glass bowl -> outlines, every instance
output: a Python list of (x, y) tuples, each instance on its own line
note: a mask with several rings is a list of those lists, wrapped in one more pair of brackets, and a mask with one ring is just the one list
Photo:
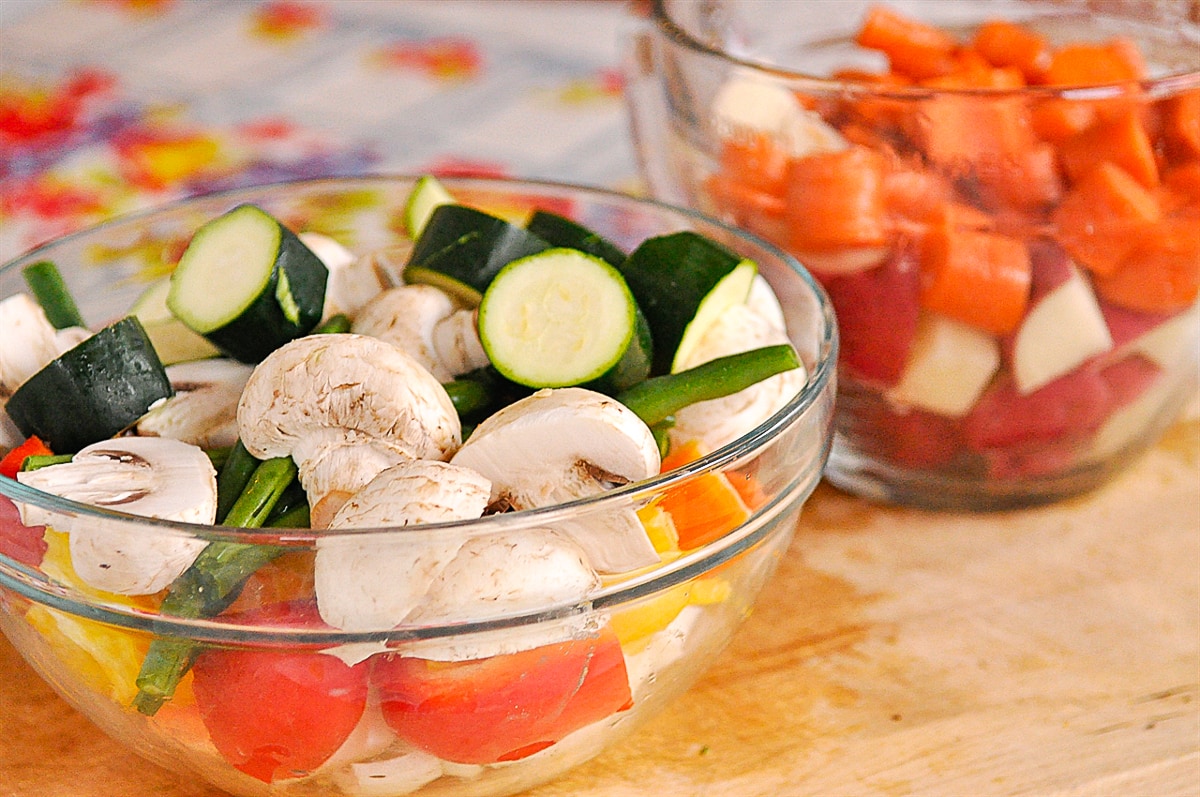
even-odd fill
[[(515, 219), (537, 208), (568, 216), (628, 248), (653, 235), (695, 229), (754, 260), (780, 299), (791, 338), (810, 375), (806, 385), (769, 419), (733, 442), (662, 476), (556, 507), (494, 515), (475, 521), (377, 529), (242, 529), (150, 520), (63, 500), (0, 476), (0, 627), (35, 670), (102, 730), (148, 759), (238, 795), (496, 795), (517, 792), (553, 778), (615, 744), (689, 687), (729, 640), (788, 547), (800, 509), (818, 482), (831, 444), (837, 338), (828, 298), (794, 259), (759, 239), (697, 214), (651, 201), (580, 187), (504, 180), (448, 179), (443, 182), (460, 201)], [(359, 254), (403, 246), (402, 213), (414, 179), (384, 176), (320, 180), (245, 189), (189, 200), (114, 221), (49, 243), (0, 269), (0, 298), (23, 291), (22, 267), (41, 259), (56, 262), (91, 327), (123, 315), (148, 283), (170, 272), (188, 238), (202, 223), (243, 202), (256, 203), (300, 233), (321, 233)], [(423, 555), (447, 549), (496, 556), (500, 570), (525, 574), (516, 585), (475, 576), (447, 580), (479, 595), (436, 621), (366, 624), (342, 631), (323, 624), (313, 608), (314, 557), (329, 544), (357, 547), (377, 578), (417, 581)], [(134, 536), (140, 544), (197, 546), (255, 566), (239, 592), (199, 578), (192, 598), (223, 590), (234, 601), (215, 615), (181, 602), (163, 610), (164, 592), (131, 598), (90, 587), (73, 569), (74, 542), (104, 534)], [(559, 588), (560, 553), (539, 558), (545, 538), (566, 527), (594, 529), (635, 510), (650, 530), (671, 508), (696, 510), (715, 479), (740, 495), (745, 512), (710, 518), (711, 538), (676, 551), (666, 543), (657, 564), (602, 576), (584, 590)]]
[(1196, 302), (1200, 255), (1200, 32), (1187, 4), (1054, 1), (777, 3), (770, 0), (658, 1), (630, 39), (627, 95), (642, 173), (653, 196), (716, 216), (776, 243), (804, 263), (832, 297), (841, 335), (836, 436), (826, 476), (834, 484), (869, 498), (941, 509), (992, 510), (1034, 505), (1081, 493), (1107, 481), (1154, 441), (1196, 392), (1200, 316)]

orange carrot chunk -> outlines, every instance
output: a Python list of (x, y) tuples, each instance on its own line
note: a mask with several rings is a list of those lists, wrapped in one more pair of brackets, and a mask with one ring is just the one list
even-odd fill
[(1126, 44), (1100, 43), (1077, 43), (1063, 46), (1054, 52), (1041, 80), (1044, 84), (1056, 86), (1092, 86), (1134, 81), (1142, 77), (1139, 65), (1132, 61)]
[(1182, 157), (1200, 158), (1200, 90), (1185, 93), (1177, 97), (1171, 102), (1166, 121), (1164, 133), (1168, 145)]
[(1098, 162), (1107, 161), (1120, 167), (1145, 187), (1152, 188), (1159, 184), (1159, 172), (1151, 139), (1140, 117), (1135, 111), (1130, 110), (1121, 113), (1113, 119), (1096, 125), (1060, 145), (1060, 155), (1067, 174), (1073, 180), (1078, 180)]
[(1110, 275), (1115, 272), (1146, 228), (1162, 219), (1162, 209), (1156, 196), (1119, 166), (1108, 161), (1101, 161), (1086, 172), (1067, 194), (1052, 215), (1059, 240), (1069, 254), (1096, 275)]
[(1031, 281), (1031, 265), (1026, 247), (1021, 240), (993, 232), (953, 228), (948, 224), (942, 224), (927, 232), (921, 248), (921, 280), (920, 301), (923, 307), (989, 332), (1002, 335), (1014, 331), (1023, 316), (1028, 300)]
[(1095, 277), (1095, 286), (1099, 295), (1111, 303), (1137, 311), (1152, 313), (1169, 313), (1181, 311), (1191, 306), (1200, 294), (1200, 216), (1169, 218), (1140, 233), (1138, 239), (1118, 269), (1111, 274)]
[(790, 247), (800, 251), (822, 250), (846, 246), (878, 246), (886, 239), (885, 213), (882, 198), (882, 185), (884, 173), (884, 156), (863, 146), (853, 145), (841, 151), (818, 153), (790, 160), (787, 179), (787, 200)]
[(954, 57), (958, 44), (953, 37), (938, 28), (908, 17), (878, 4), (869, 9), (855, 39), (856, 43), (865, 48), (877, 50), (885, 54), (894, 72), (919, 80), (953, 72), (956, 66)]
[(1015, 67), (1021, 71), (1027, 82), (1032, 82), (1039, 78), (1049, 66), (1051, 61), (1051, 49), (1046, 39), (1025, 26), (1004, 20), (990, 20), (979, 26), (971, 44), (990, 64), (1001, 67)]

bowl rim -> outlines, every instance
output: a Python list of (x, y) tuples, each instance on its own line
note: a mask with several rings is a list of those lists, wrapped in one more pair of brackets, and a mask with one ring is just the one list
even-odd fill
[[(732, 67), (790, 83), (796, 88), (807, 88), (812, 91), (863, 94), (901, 99), (918, 99), (936, 96), (969, 96), (992, 97), (1035, 96), (1082, 100), (1095, 100), (1124, 96), (1131, 84), (1137, 85), (1151, 97), (1166, 94), (1170, 95), (1200, 87), (1200, 58), (1191, 70), (1176, 71), (1140, 80), (1091, 85), (1026, 86), (1015, 88), (936, 88), (921, 86), (881, 86), (810, 74), (768, 62), (738, 55), (695, 38), (667, 9), (668, 4), (684, 0), (650, 0), (649, 18), (655, 29), (675, 45), (698, 54), (721, 61)], [(1100, 13), (1082, 6), (1060, 6), (1058, 16), (1113, 17), (1111, 13)], [(1182, 22), (1173, 32), (1191, 37), (1200, 49), (1200, 25)]]
[[(317, 539), (381, 536), (414, 540), (452, 532), (468, 538), (523, 528), (544, 527), (585, 512), (640, 505), (653, 495), (677, 483), (722, 470), (739, 461), (753, 458), (784, 430), (796, 424), (835, 389), (839, 338), (831, 301), (819, 283), (796, 258), (762, 238), (695, 210), (607, 188), (566, 182), (508, 177), (438, 177), (451, 190), (582, 194), (602, 202), (647, 207), (713, 227), (768, 253), (798, 279), (813, 302), (821, 337), (814, 341), (817, 358), (802, 389), (766, 421), (733, 441), (673, 471), (567, 503), (470, 520), (403, 527), (367, 527), (326, 531), (274, 528), (251, 529), (152, 519), (64, 499), (6, 478), (0, 478), (0, 498), (106, 522), (153, 527), (156, 533), (184, 535), (212, 542), (220, 541), (300, 548), (314, 546)], [(437, 627), (401, 627), (389, 632), (313, 631), (309, 629), (271, 629), (292, 641), (360, 641), (405, 637), (424, 638), (525, 625), (635, 600), (707, 572), (763, 538), (784, 514), (807, 498), (819, 480), (832, 444), (831, 412), (810, 469), (800, 472), (768, 502), (753, 509), (748, 521), (714, 541), (593, 592), (585, 600), (500, 615), (481, 621), (450, 623)], [(36, 569), (0, 553), (0, 588), (9, 588), (37, 602), (116, 625), (167, 633), (185, 628), (188, 637), (229, 641), (231, 636), (264, 637), (263, 626), (214, 625), (211, 618), (197, 620), (168, 616), (109, 601), (58, 584)], [(277, 195), (294, 189), (413, 182), (421, 175), (404, 173), (366, 173), (263, 183), (192, 195), (119, 215), (39, 244), (0, 266), (0, 275), (16, 270), (63, 243), (86, 238), (121, 225), (135, 225), (203, 203), (237, 203), (247, 196)]]

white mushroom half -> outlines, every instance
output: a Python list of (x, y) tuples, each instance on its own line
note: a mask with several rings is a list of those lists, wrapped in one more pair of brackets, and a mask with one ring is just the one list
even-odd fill
[[(707, 450), (714, 450), (749, 432), (779, 410), (801, 390), (807, 381), (807, 370), (803, 366), (777, 374), (731, 395), (690, 405), (677, 412), (670, 433), (673, 443), (698, 439)], [(716, 358), (764, 346), (790, 342), (784, 330), (748, 305), (736, 305), (725, 310), (705, 333), (683, 366), (687, 369)]]
[[(465, 538), (451, 532), (433, 539), (393, 531), (386, 533), (343, 534), (318, 539), (314, 570), (316, 595), (321, 618), (338, 629), (357, 631), (385, 630), (400, 624), (420, 601), (432, 582), (454, 558)], [(486, 478), (466, 468), (431, 460), (413, 460), (385, 469), (341, 506), (329, 525), (330, 529), (399, 527), (479, 518), (487, 507), (491, 486)]]
[(412, 357), (391, 344), (375, 338), (350, 333), (311, 335), (286, 343), (256, 366), (242, 393), (237, 412), (239, 434), (249, 453), (261, 459), (290, 455), (298, 466), (299, 478), (314, 509), (327, 497), (350, 497), (386, 467), (410, 459), (446, 460), (457, 450), (461, 439), (461, 423), (448, 395), (438, 381)]
[[(602, 583), (581, 548), (566, 536), (550, 529), (532, 528), (517, 532), (481, 536), (466, 541), (429, 587), (423, 599), (405, 620), (410, 623), (435, 625), (482, 620), (505, 614), (527, 612), (582, 601)], [(587, 634), (598, 620), (594, 617), (576, 614), (557, 621), (545, 621), (518, 628), (458, 635), (443, 639), (429, 639), (406, 644), (404, 653), (436, 660), (457, 661), (481, 658), (525, 650)]]
[[(660, 456), (652, 432), (634, 412), (609, 396), (582, 388), (543, 389), (502, 409), (479, 424), (451, 462), (477, 470), (492, 481), (492, 503), (518, 510), (550, 506), (599, 494), (613, 487), (650, 478), (659, 472)], [(602, 572), (623, 572), (660, 561), (631, 503), (555, 526), (573, 538), (585, 551), (592, 566)]]
[[(216, 511), (216, 473), (207, 454), (195, 445), (165, 438), (127, 437), (103, 441), (85, 447), (68, 462), (17, 474), (20, 483), (78, 502), (140, 516), (201, 524), (213, 524)], [(152, 594), (166, 587), (190, 566), (207, 542), (163, 529), (152, 530), (124, 521), (77, 517), (65, 512), (51, 512), (29, 504), (21, 504), (22, 522), (28, 525), (48, 525), (68, 534), (72, 564), (82, 581), (97, 589), (128, 595)]]
[(718, 91), (713, 101), (712, 110), (717, 133), (723, 138), (746, 139), (761, 135), (768, 136), (794, 157), (845, 149), (849, 145), (843, 136), (816, 113), (802, 107), (794, 92), (780, 82), (755, 76), (735, 73)]
[(322, 261), (329, 272), (323, 314), (327, 318), (340, 312), (353, 319), (363, 306), (382, 291), (400, 284), (399, 273), (407, 257), (408, 246), (375, 251), (358, 257), (331, 237), (316, 232), (303, 232), (298, 236)]
[(251, 366), (224, 357), (180, 363), (166, 367), (166, 373), (176, 394), (152, 407), (135, 425), (138, 435), (165, 437), (185, 441), (204, 448), (214, 448), (233, 445), (238, 438), (237, 407), (242, 391), (253, 370)]
[(4, 330), (0, 338), (0, 399), (5, 399), (29, 378), (50, 362), (88, 337), (92, 333), (80, 327), (71, 327), (56, 331), (39, 304), (29, 294), (17, 293), (0, 301), (0, 329)]
[(413, 284), (390, 289), (379, 294), (364, 305), (353, 321), (352, 331), (384, 340), (406, 351), (426, 368), (441, 382), (449, 381), (454, 375), (442, 363), (435, 348), (433, 339), (435, 326), (457, 309), (454, 302), (444, 291), (432, 286)]

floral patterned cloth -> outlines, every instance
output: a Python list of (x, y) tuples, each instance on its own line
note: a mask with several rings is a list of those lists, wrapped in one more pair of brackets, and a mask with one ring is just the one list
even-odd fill
[(626, 4), (599, 0), (22, 0), (0, 0), (0, 263), (53, 237), (129, 211), (223, 188), (309, 177), (374, 173), (497, 174), (626, 188), (636, 185), (636, 167), (621, 93), (620, 64), (623, 32), (631, 20)]

